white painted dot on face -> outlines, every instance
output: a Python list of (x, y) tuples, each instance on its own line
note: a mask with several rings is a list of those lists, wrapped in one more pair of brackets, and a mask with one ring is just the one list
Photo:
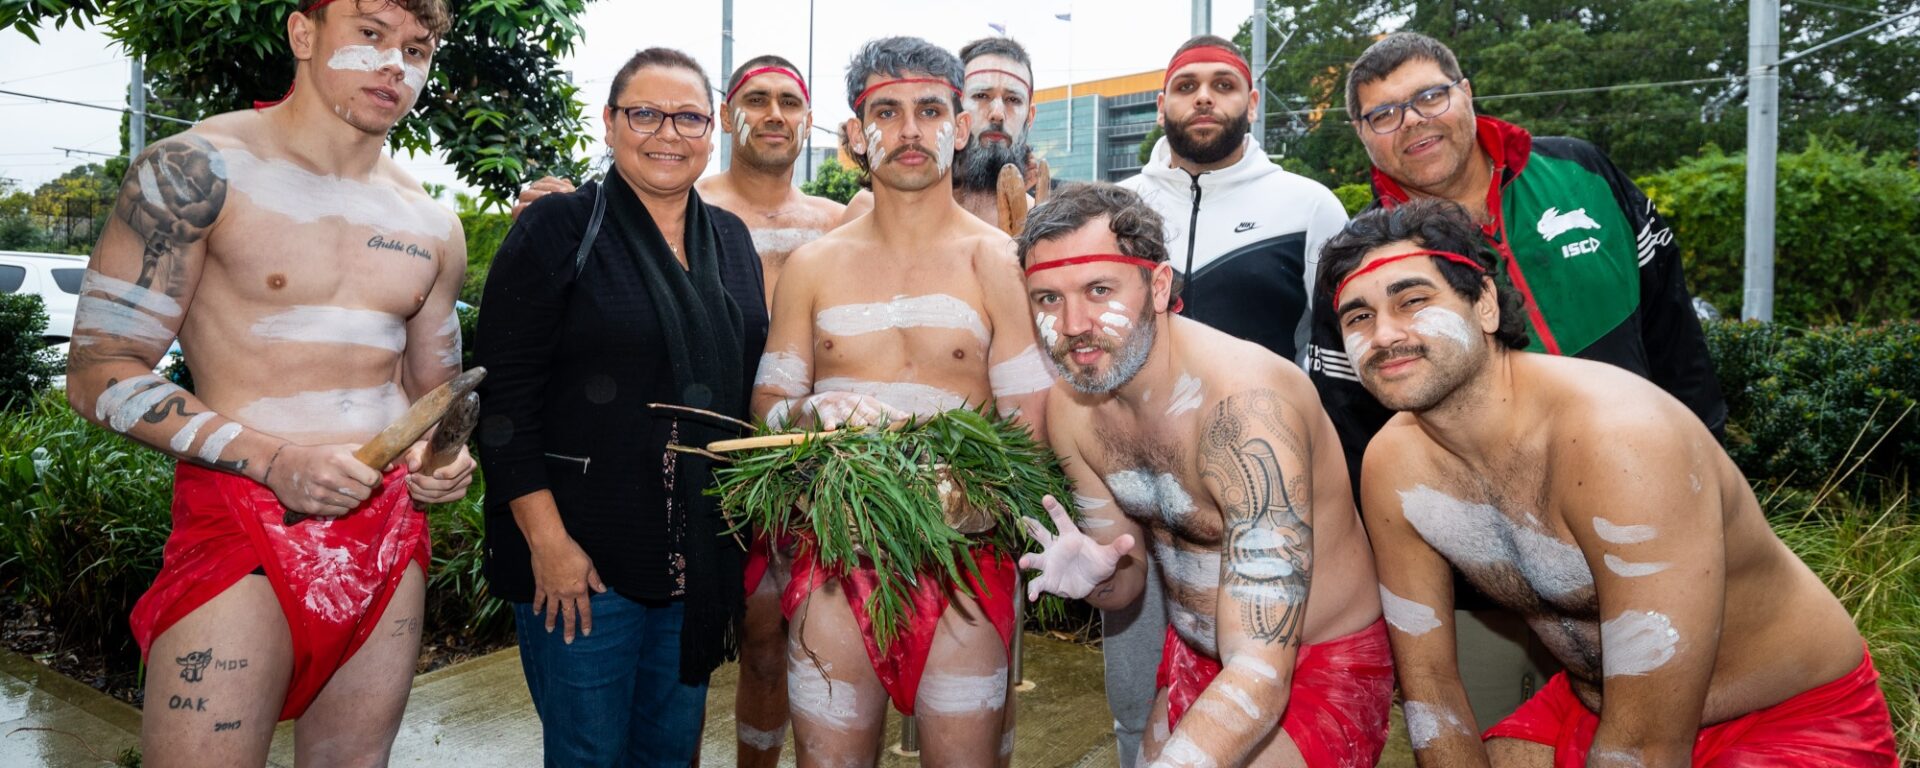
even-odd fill
[(1646, 675), (1666, 664), (1676, 653), (1680, 636), (1668, 617), (1656, 612), (1628, 610), (1601, 624), (1601, 642), (1604, 673), (1606, 677)]
[(883, 132), (878, 124), (869, 124), (865, 126), (864, 133), (866, 140), (866, 156), (870, 168), (877, 167), (885, 155), (883, 143)]
[(1473, 331), (1465, 318), (1449, 309), (1438, 307), (1427, 307), (1415, 313), (1411, 329), (1427, 338), (1442, 337), (1455, 341), (1463, 348), (1471, 348)]
[(1115, 328), (1126, 328), (1132, 326), (1132, 320), (1125, 315), (1117, 312), (1104, 312), (1098, 318), (1099, 322), (1105, 326), (1104, 330)]
[(941, 174), (945, 174), (952, 164), (955, 153), (956, 134), (953, 122), (941, 122), (936, 131), (936, 155), (937, 169)]
[(745, 147), (751, 136), (752, 130), (748, 123), (748, 119), (745, 109), (736, 107), (733, 111), (733, 124), (735, 140), (738, 146)]
[(1056, 327), (1058, 322), (1058, 316), (1044, 312), (1036, 313), (1036, 326), (1041, 339), (1050, 349), (1058, 344), (1059, 337)]
[(1357, 369), (1361, 365), (1366, 355), (1371, 349), (1370, 339), (1362, 333), (1353, 333), (1346, 336), (1344, 340), (1344, 348), (1347, 355), (1348, 365)]

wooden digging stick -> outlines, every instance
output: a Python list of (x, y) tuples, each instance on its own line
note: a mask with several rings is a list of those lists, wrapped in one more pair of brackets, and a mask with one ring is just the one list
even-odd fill
[(1036, 173), (1036, 179), (1033, 184), (1032, 198), (1035, 205), (1043, 203), (1051, 196), (1051, 184), (1050, 167), (1044, 159), (1036, 159), (1035, 163)]
[[(723, 453), (788, 446), (835, 434), (842, 430), (794, 432), (718, 441), (707, 444), (706, 450), (713, 453)], [(888, 424), (885, 429), (896, 430), (907, 424), (912, 419), (903, 419)]]
[(998, 211), (999, 227), (1011, 237), (1017, 237), (1023, 232), (1028, 210), (1028, 199), (1025, 189), (1025, 182), (1019, 169), (1010, 163), (1002, 167), (999, 173), (996, 186), (996, 198)]
[(430, 442), (429, 457), (420, 472), (430, 474), (451, 464), (456, 458), (476, 427), (479, 413), (479, 395), (471, 392), (453, 403)]
[[(404, 414), (356, 451), (354, 455), (357, 460), (376, 471), (382, 471), (446, 415), (456, 402), (471, 393), (486, 375), (484, 367), (476, 367), (462, 373), (431, 391), (410, 406)], [(284, 518), (284, 525), (293, 525), (313, 516), (288, 511)]]

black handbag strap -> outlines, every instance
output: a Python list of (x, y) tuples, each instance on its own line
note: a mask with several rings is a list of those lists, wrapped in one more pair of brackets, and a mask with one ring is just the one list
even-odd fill
[(591, 215), (576, 254), (574, 277), (578, 277), (590, 252), (604, 219), (606, 206), (605, 193), (606, 186), (604, 180), (596, 186), (596, 192)]

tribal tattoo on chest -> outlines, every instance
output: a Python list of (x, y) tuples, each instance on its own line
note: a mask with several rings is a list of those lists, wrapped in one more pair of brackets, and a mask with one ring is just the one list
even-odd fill
[[(1284, 419), (1282, 399), (1272, 390), (1263, 389), (1233, 395), (1214, 407), (1207, 420), (1199, 450), (1203, 476), (1216, 491), (1225, 527), (1222, 590), (1238, 604), (1242, 629), (1255, 640), (1282, 645), (1301, 644), (1312, 565), (1312, 537), (1306, 472), (1311, 471), (1311, 454), (1304, 439)], [(1291, 477), (1281, 459), (1284, 454), (1293, 468)]]

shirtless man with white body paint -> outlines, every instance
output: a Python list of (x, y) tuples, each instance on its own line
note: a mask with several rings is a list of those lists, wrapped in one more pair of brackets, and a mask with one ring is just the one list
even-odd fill
[[(1030, 58), (1022, 45), (1008, 37), (987, 37), (970, 42), (958, 50), (966, 71), (963, 87), (963, 105), (971, 119), (972, 135), (954, 173), (954, 198), (967, 210), (988, 223), (999, 222), (997, 192), (1000, 169), (1010, 163), (1020, 167), (1031, 185), (1033, 176), (1032, 157), (1028, 140), (1037, 109), (1032, 103), (1033, 79)], [(863, 189), (848, 203), (843, 221), (850, 221), (872, 210), (872, 192)]]
[(1048, 420), (1052, 444), (1074, 482), (1084, 534), (1050, 496), (1046, 503), (1060, 535), (1029, 526), (1046, 548), (1022, 558), (1021, 567), (1038, 569), (1028, 592), (1050, 591), (1116, 611), (1142, 599), (1150, 572), (1132, 546), (1143, 539), (1159, 567), (1172, 624), (1140, 762), (1168, 766), (1372, 766), (1386, 741), (1393, 679), (1370, 551), (1354, 505), (1336, 435), (1305, 372), (1263, 348), (1169, 312), (1173, 282), (1160, 216), (1136, 195), (1118, 186), (1100, 183), (1069, 186), (1033, 211), (1018, 243), (1040, 336), (1064, 382), (1050, 394)]
[[(460, 337), (453, 306), (465, 267), (463, 230), (384, 153), (388, 132), (415, 104), (449, 14), (441, 0), (315, 2), (289, 17), (286, 30), (297, 62), (291, 97), (267, 109), (216, 116), (148, 148), (134, 161), (83, 282), (68, 377), (68, 400), (82, 416), (179, 460), (165, 568), (133, 611), (132, 627), (150, 662), (141, 745), (147, 766), (263, 765), (277, 719), (297, 718), (295, 754), (301, 765), (383, 765), (400, 723), (419, 647), (424, 596), (425, 521), (413, 506), (463, 497), (474, 462), (463, 453), (446, 469), (423, 475), (424, 441), (386, 474), (360, 465), (351, 452), (461, 368)], [(150, 373), (176, 335), (193, 365), (197, 389), (190, 393)], [(281, 521), (287, 511), (319, 517), (292, 526)]]
[[(954, 153), (968, 138), (968, 117), (958, 109), (962, 70), (954, 55), (919, 39), (891, 38), (868, 42), (851, 62), (847, 76), (854, 150), (870, 168), (876, 191), (875, 211), (794, 252), (775, 292), (771, 329), (755, 387), (754, 410), (772, 424), (823, 428), (884, 423), (910, 415), (925, 416), (995, 400), (1001, 413), (1013, 412), (1038, 432), (1050, 379), (1034, 343), (1006, 236), (956, 205), (950, 189)], [(919, 717), (923, 765), (991, 765), (1012, 746), (1003, 736), (1014, 567), (1008, 554), (976, 549), (975, 559), (994, 592), (977, 599), (954, 587), (948, 606), (921, 646), (904, 631), (887, 656), (871, 659), (863, 638), (869, 627), (849, 603), (858, 593), (852, 580), (814, 570), (802, 545), (784, 601), (791, 629), (788, 686), (799, 765), (870, 765), (878, 751), (887, 703)]]
[[(1492, 256), (1465, 211), (1449, 201), (1415, 201), (1358, 216), (1323, 251), (1320, 290), (1331, 296), (1353, 365), (1369, 393), (1398, 413), (1368, 446), (1362, 477), (1363, 511), (1374, 549), (1410, 736), (1422, 766), (1895, 765), (1891, 725), (1860, 635), (1836, 597), (1775, 537), (1740, 471), (1688, 407), (1644, 379), (1609, 364), (1529, 353), (1521, 305)], [(1456, 667), (1451, 565), (1496, 602), (1523, 615), (1566, 670), (1481, 740)]]

